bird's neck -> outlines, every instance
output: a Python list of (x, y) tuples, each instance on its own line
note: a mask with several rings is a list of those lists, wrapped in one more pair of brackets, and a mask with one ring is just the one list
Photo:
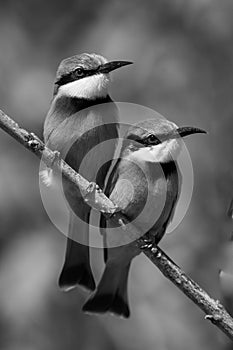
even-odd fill
[(146, 147), (141, 147), (143, 148), (140, 148), (136, 151), (132, 151), (128, 149), (123, 150), (123, 151), (120, 156), (128, 161), (132, 162), (136, 167), (139, 166), (145, 173), (152, 174), (154, 173), (154, 170), (157, 174), (157, 169), (162, 169), (163, 175), (166, 179), (170, 177), (171, 175), (172, 174), (177, 173), (177, 165), (175, 160), (171, 157), (167, 157), (164, 159), (160, 161), (156, 161), (156, 160), (152, 151), (151, 153)]
[(55, 106), (57, 112), (60, 112), (60, 115), (63, 116), (73, 115), (75, 113), (92, 106), (105, 103), (113, 102), (110, 96), (108, 94), (104, 97), (98, 97), (94, 99), (78, 98), (77, 97), (59, 96), (59, 95), (55, 98), (54, 103), (54, 108)]

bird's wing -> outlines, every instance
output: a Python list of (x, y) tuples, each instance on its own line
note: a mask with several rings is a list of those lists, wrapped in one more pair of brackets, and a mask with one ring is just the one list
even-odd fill
[(177, 202), (180, 194), (181, 184), (182, 179), (180, 171), (178, 166), (176, 162), (172, 162), (168, 172), (164, 168), (165, 177), (166, 175), (167, 186), (166, 201), (162, 212), (159, 219), (158, 220), (156, 226), (155, 226), (157, 230), (155, 238), (155, 242), (157, 245), (166, 232), (167, 227), (172, 220), (174, 216), (175, 211)]
[[(171, 208), (168, 221), (167, 224), (169, 224), (172, 220), (173, 219), (177, 203), (178, 200), (180, 195), (181, 190), (182, 176), (180, 169), (176, 162), (174, 162), (175, 169), (176, 170), (172, 172), (168, 178), (168, 189), (171, 194), (170, 203), (171, 201)], [(171, 191), (170, 189), (171, 187)]]
[[(118, 174), (117, 170), (118, 166), (120, 160), (118, 159), (115, 164), (109, 176), (104, 193), (105, 193), (108, 198), (110, 195), (116, 183), (118, 178)], [(101, 233), (103, 237), (104, 255), (104, 262), (106, 263), (108, 256), (107, 242), (106, 231), (106, 219), (102, 213), (100, 216), (100, 233)]]
[(105, 193), (107, 197), (109, 197), (113, 190), (116, 184), (118, 177), (118, 171), (117, 171), (120, 161), (120, 159), (118, 159), (115, 164), (109, 176), (104, 192)]

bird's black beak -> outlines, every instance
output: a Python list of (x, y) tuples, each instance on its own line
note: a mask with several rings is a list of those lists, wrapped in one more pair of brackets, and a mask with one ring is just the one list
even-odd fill
[(99, 66), (98, 71), (100, 73), (108, 73), (114, 70), (122, 67), (128, 65), (133, 64), (133, 62), (125, 61), (110, 61), (112, 62), (108, 62)]
[(176, 132), (180, 135), (178, 136), (184, 137), (192, 134), (199, 133), (208, 133), (204, 130), (199, 128), (193, 127), (181, 127), (176, 130)]

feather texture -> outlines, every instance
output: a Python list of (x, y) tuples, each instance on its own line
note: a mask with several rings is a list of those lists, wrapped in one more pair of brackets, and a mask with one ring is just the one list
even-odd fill
[[(62, 96), (59, 92), (55, 97), (45, 121), (44, 134), (44, 138), (48, 146), (53, 150), (59, 151), (63, 159), (74, 169), (90, 181), (96, 181), (99, 186), (103, 188), (105, 178), (110, 165), (102, 167), (102, 171), (98, 174), (98, 170), (110, 159), (112, 159), (115, 149), (118, 136), (118, 111), (116, 106), (108, 95), (94, 100), (89, 100), (81, 98)], [(89, 256), (88, 229), (89, 217), (91, 208), (84, 203), (81, 193), (70, 185), (64, 181), (63, 184), (64, 193), (71, 210), (71, 218), (64, 265), (59, 280), (60, 287), (64, 290), (70, 290), (78, 284), (92, 290), (95, 286), (90, 266)], [(44, 178), (48, 184), (48, 179), (44, 173)], [(103, 142), (109, 140), (107, 144)]]
[[(119, 208), (128, 219), (144, 233), (149, 233), (157, 244), (165, 233), (167, 226), (173, 215), (175, 207), (179, 194), (180, 183), (178, 167), (174, 161), (167, 157), (163, 158), (164, 162), (159, 162), (156, 157), (161, 152), (161, 146), (158, 154), (156, 147), (152, 148), (132, 147), (126, 141), (123, 145), (121, 154), (113, 169), (108, 181), (105, 192), (110, 198)], [(125, 317), (129, 317), (130, 312), (128, 303), (127, 288), (127, 283), (129, 270), (132, 259), (141, 252), (132, 240), (128, 238), (126, 232), (120, 228), (113, 228), (101, 215), (101, 231), (103, 235), (105, 249), (104, 250), (104, 257), (106, 264), (105, 270), (96, 290), (87, 301), (82, 309), (87, 312), (98, 313), (110, 312)]]

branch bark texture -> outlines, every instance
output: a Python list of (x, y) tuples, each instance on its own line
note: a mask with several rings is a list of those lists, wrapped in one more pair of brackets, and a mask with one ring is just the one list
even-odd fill
[(79, 174), (74, 171), (65, 161), (57, 157), (57, 153), (47, 148), (41, 140), (35, 135), (22, 128), (13, 120), (0, 110), (0, 127), (7, 133), (32, 152), (39, 158), (43, 158), (43, 162), (49, 167), (53, 168), (54, 172), (59, 172), (71, 183), (75, 186), (79, 187), (87, 203), (95, 209), (105, 214), (107, 218), (115, 221), (122, 225), (129, 235), (140, 237), (136, 242), (136, 244), (158, 269), (190, 299), (206, 314), (205, 318), (210, 321), (215, 325), (231, 339), (233, 340), (233, 319), (228, 313), (218, 300), (212, 298), (195, 282), (182, 271), (161, 249), (146, 238), (140, 236), (140, 232), (132, 224), (128, 223), (124, 215), (119, 212), (115, 206), (94, 183), (90, 183)]

